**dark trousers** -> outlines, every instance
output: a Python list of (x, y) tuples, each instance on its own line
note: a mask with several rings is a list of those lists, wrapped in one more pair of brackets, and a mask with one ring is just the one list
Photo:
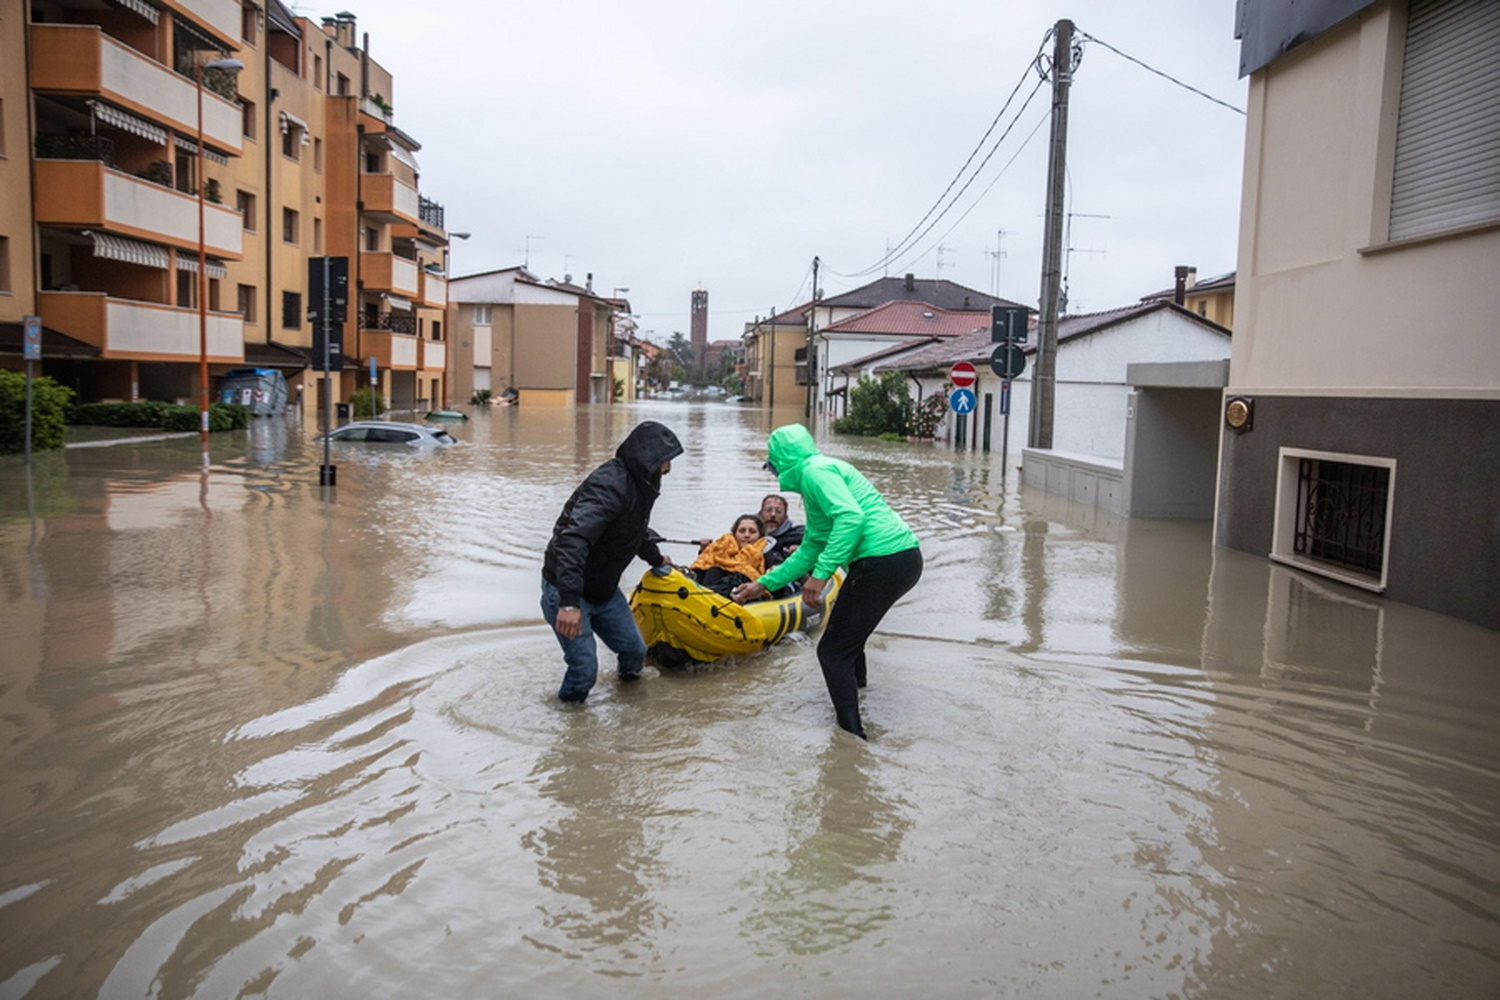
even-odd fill
[(858, 689), (866, 681), (865, 644), (887, 611), (919, 581), (924, 563), (920, 549), (914, 547), (891, 555), (860, 559), (851, 563), (817, 650), (820, 665), (841, 727), (862, 736), (858, 704)]

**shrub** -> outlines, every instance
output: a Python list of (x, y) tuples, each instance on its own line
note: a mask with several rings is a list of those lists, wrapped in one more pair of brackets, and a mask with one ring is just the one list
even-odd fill
[(832, 426), (835, 433), (875, 436), (888, 433), (905, 437), (910, 431), (914, 408), (908, 392), (905, 378), (900, 372), (887, 372), (875, 379), (861, 376), (857, 385), (848, 390), (848, 415), (835, 421)]
[(367, 387), (356, 391), (350, 395), (350, 402), (353, 416), (358, 419), (367, 419), (386, 411), (386, 401)]
[[(32, 408), (31, 447), (35, 452), (62, 447), (68, 408), (73, 396), (72, 390), (55, 382), (51, 377), (42, 376), (32, 379)], [(26, 377), (23, 372), (0, 371), (0, 453), (20, 453), (26, 451)]]
[(916, 409), (913, 419), (911, 435), (920, 438), (931, 438), (935, 436), (937, 427), (944, 417), (947, 407), (946, 398), (950, 387), (946, 383), (942, 389), (929, 394)]
[(488, 388), (475, 390), (471, 397), (470, 404), (480, 406), (488, 405), (492, 397), (492, 391)]
[[(235, 429), (242, 429), (248, 425), (249, 417), (249, 409), (239, 404), (210, 403), (209, 412), (209, 431), (221, 431)], [(161, 426), (164, 430), (172, 432), (200, 430), (200, 412), (196, 406), (170, 406), (163, 416)]]
[(166, 414), (174, 405), (160, 401), (140, 401), (124, 403), (86, 403), (74, 407), (69, 418), (69, 422), (82, 425), (121, 427), (161, 427)]

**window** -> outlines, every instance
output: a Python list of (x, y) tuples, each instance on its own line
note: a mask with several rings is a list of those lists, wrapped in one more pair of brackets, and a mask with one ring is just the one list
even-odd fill
[(221, 311), (221, 283), (219, 279), (210, 277), (208, 281), (208, 310), (216, 312)]
[(6, 157), (5, 126), (4, 99), (0, 96), (0, 157)]
[(324, 85), (323, 78), (323, 60), (321, 56), (314, 54), (313, 59), (313, 70), (312, 79), (314, 87), (319, 91), (323, 90)]
[(1379, 592), (1386, 587), (1386, 561), (1391, 529), (1389, 515), (1396, 468), (1395, 460), (1376, 457), (1336, 454), (1285, 448), (1280, 451), (1271, 559)]
[(254, 103), (241, 99), (240, 101), (242, 120), (242, 133), (245, 138), (255, 139), (255, 124), (256, 120)]
[(252, 6), (248, 4), (242, 8), (242, 23), (241, 27), (242, 37), (245, 41), (254, 45), (257, 31), (257, 10)]
[(292, 245), (298, 243), (299, 212), (288, 208), (283, 208), (283, 241)]
[(323, 141), (320, 137), (313, 140), (314, 158), (314, 167), (315, 171), (321, 172), (323, 168)]
[(197, 276), (195, 272), (179, 269), (176, 276), (177, 282), (177, 306), (181, 308), (196, 308)]
[(431, 340), (438, 341), (442, 340), (442, 325), (441, 321), (433, 321), (431, 326), (432, 332)]
[(256, 216), (255, 209), (256, 198), (252, 193), (238, 189), (236, 197), (237, 209), (242, 216), (242, 228), (247, 231), (255, 231), (255, 220)]
[(340, 96), (347, 96), (349, 93), (349, 78), (341, 72), (336, 74), (336, 93)]
[(378, 153), (367, 152), (365, 156), (365, 172), (372, 174), (381, 173), (381, 159)]
[(1482, 2), (1456, 3), (1445, 0), (1412, 0), (1409, 9), (1396, 137), (1388, 239), (1398, 240), (1500, 219), (1500, 173), (1495, 168), (1495, 149), (1500, 140), (1500, 104), (1494, 97), (1500, 90), (1500, 60), (1473, 58), (1476, 52), (1492, 51), (1500, 41), (1500, 4)]
[(484, 304), (486, 305), (475, 305), (473, 311), (473, 323), (477, 326), (488, 326), (492, 324), (492, 305)]
[(321, 255), (323, 251), (323, 228), (321, 219), (315, 217), (313, 221), (313, 253), (316, 255)]
[(364, 232), (365, 234), (365, 245), (364, 249), (368, 252), (377, 252), (380, 250), (379, 229), (372, 227), (367, 227)]
[(303, 323), (303, 317), (301, 299), (301, 292), (282, 291), (282, 327), (288, 329), (300, 329)]
[(237, 308), (242, 317), (243, 323), (252, 324), (256, 322), (256, 287), (240, 283), (237, 287)]
[(281, 149), (282, 155), (293, 160), (300, 160), (300, 150), (303, 143), (304, 130), (300, 126), (287, 122), (283, 122)]
[(0, 236), (0, 293), (10, 293), (12, 289), (10, 273), (10, 263), (9, 238), (5, 236)]

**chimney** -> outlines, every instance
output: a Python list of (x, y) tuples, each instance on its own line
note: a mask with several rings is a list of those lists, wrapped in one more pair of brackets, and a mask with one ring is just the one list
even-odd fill
[(914, 273), (907, 273), (905, 276), (904, 287), (906, 291), (911, 292), (915, 290), (915, 282)]
[(592, 283), (593, 274), (589, 271), (586, 275), (586, 282), (585, 287), (589, 292), (593, 292)]
[(1185, 300), (1185, 292), (1195, 284), (1196, 270), (1193, 266), (1179, 265), (1175, 269), (1174, 291), (1172, 300), (1175, 305), (1182, 306)]

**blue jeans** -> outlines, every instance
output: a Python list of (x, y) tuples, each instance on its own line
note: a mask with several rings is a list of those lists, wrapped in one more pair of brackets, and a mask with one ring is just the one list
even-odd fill
[(598, 603), (580, 599), (582, 631), (577, 638), (569, 639), (556, 632), (555, 625), (560, 603), (560, 593), (552, 583), (542, 580), (541, 608), (545, 619), (553, 628), (566, 664), (566, 672), (558, 694), (562, 700), (582, 701), (595, 684), (598, 667), (595, 636), (617, 655), (619, 676), (624, 680), (636, 679), (643, 669), (646, 649), (625, 595), (617, 589), (609, 599)]

